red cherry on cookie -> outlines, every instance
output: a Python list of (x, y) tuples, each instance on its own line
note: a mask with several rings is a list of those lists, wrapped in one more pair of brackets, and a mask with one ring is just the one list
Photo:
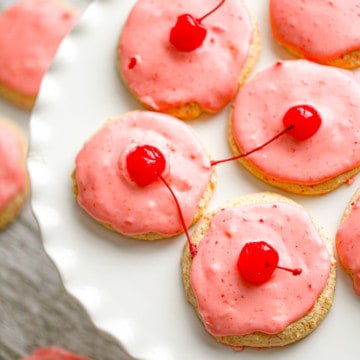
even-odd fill
[(190, 52), (195, 50), (201, 46), (206, 36), (207, 32), (206, 28), (201, 22), (207, 17), (215, 11), (221, 6), (222, 6), (225, 1), (226, 0), (222, 0), (216, 7), (206, 14), (200, 18), (196, 18), (189, 14), (183, 14), (178, 17), (175, 26), (171, 29), (170, 34), (169, 40), (172, 45), (179, 51), (184, 52)]
[(183, 52), (189, 52), (194, 50), (201, 46), (206, 36), (207, 31), (205, 27), (196, 19), (192, 15), (186, 14), (178, 16), (176, 24), (171, 30), (170, 35), (170, 43), (175, 46), (176, 49)]
[(290, 108), (285, 114), (283, 118), (283, 123), (285, 127), (292, 125), (294, 126), (293, 129), (289, 130), (289, 134), (293, 136), (296, 139), (302, 141), (307, 139), (314, 135), (317, 132), (321, 125), (321, 118), (319, 114), (316, 109), (309, 105), (298, 105)]
[(138, 185), (142, 187), (146, 186), (156, 181), (165, 169), (166, 163), (164, 155), (162, 154), (160, 150), (153, 146), (147, 145), (139, 145), (131, 152), (127, 155), (126, 160), (126, 165), (128, 173), (132, 181), (133, 181)]
[[(238, 260), (237, 266), (241, 276), (243, 277), (243, 279), (252, 284), (257, 285), (264, 283), (270, 279), (278, 263), (279, 257), (277, 251), (267, 243), (263, 241), (257, 242), (249, 242), (245, 244), (240, 253)], [(268, 266), (269, 263), (273, 266)]]
[(301, 269), (289, 269), (284, 267), (278, 266), (279, 256), (277, 251), (270, 245), (264, 241), (260, 241), (256, 242), (249, 242), (245, 244), (240, 253), (237, 264), (238, 271), (244, 280), (254, 285), (260, 285), (268, 281), (271, 277), (276, 268), (290, 272), (294, 275), (300, 275), (302, 271)]

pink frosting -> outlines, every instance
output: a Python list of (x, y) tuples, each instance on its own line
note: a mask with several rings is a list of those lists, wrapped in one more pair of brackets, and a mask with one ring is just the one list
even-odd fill
[[(200, 243), (197, 254), (193, 260), (190, 279), (206, 329), (215, 336), (242, 335), (258, 331), (270, 334), (278, 333), (310, 311), (324, 287), (329, 275), (331, 260), (329, 253), (306, 211), (299, 207), (280, 202), (272, 204), (257, 204), (234, 208), (226, 208), (218, 212), (212, 219), (208, 230)], [(302, 268), (302, 273), (296, 277), (286, 271), (276, 269), (269, 281), (259, 286), (246, 283), (237, 271), (237, 262), (241, 250), (245, 243), (264, 240), (279, 252), (279, 265), (291, 268)]]
[(293, 48), (308, 58), (316, 61), (325, 62), (342, 56), (355, 50), (360, 50), (360, 39), (359, 35), (360, 27), (360, 4), (358, 0), (304, 0), (300, 1), (278, 0), (270, 0), (270, 16), (273, 33), (275, 38), (284, 45)]
[(153, 232), (169, 236), (179, 233), (183, 231), (176, 205), (169, 191), (160, 180), (145, 187), (140, 187), (130, 180), (125, 165), (125, 160), (128, 153), (138, 145), (152, 145), (159, 149), (165, 157), (167, 165), (163, 175), (171, 187), (180, 203), (181, 208), (187, 227), (191, 224), (199, 202), (209, 183), (213, 170), (210, 164), (210, 160), (189, 126), (181, 121), (167, 115), (145, 111), (136, 111), (114, 120), (103, 126), (83, 147), (76, 158), (76, 178), (79, 191), (78, 202), (87, 212), (100, 221), (110, 224), (123, 234), (132, 235)]
[(232, 99), (237, 90), (241, 70), (249, 54), (249, 47), (253, 37), (252, 23), (246, 8), (241, 0), (228, 0), (215, 12), (203, 21), (208, 31), (207, 36), (202, 46), (194, 51), (186, 53), (177, 51), (169, 42), (170, 29), (175, 25), (178, 16), (187, 13), (199, 18), (204, 15), (218, 4), (220, 0), (204, 0), (192, 1), (174, 0), (170, 1), (138, 0), (130, 14), (123, 29), (118, 49), (121, 63), (121, 70), (131, 92), (143, 103), (155, 110), (163, 111), (173, 107), (196, 101), (206, 111), (212, 113), (221, 109)]
[(21, 360), (90, 360), (89, 358), (80, 356), (71, 352), (58, 347), (52, 346), (54, 347), (42, 348), (38, 348), (30, 355), (22, 358)]
[(49, 67), (59, 45), (62, 39), (72, 27), (77, 19), (77, 15), (72, 11), (70, 11), (58, 2), (50, 0), (25, 0), (17, 3), (0, 15), (0, 82), (9, 88), (22, 94), (30, 96), (36, 96), (39, 90), (40, 84), (43, 76)]
[(284, 115), (289, 108), (296, 105), (307, 104), (313, 106), (318, 112), (322, 120), (321, 126), (315, 135), (304, 141), (298, 141), (290, 135), (286, 134), (261, 150), (254, 153), (247, 158), (253, 165), (266, 175), (276, 180), (280, 180), (296, 183), (310, 185), (325, 181), (360, 165), (359, 139), (360, 135), (360, 84), (352, 72), (332, 67), (317, 64), (304, 60), (280, 61), (259, 73), (241, 89), (234, 103), (234, 109), (232, 117), (232, 127), (234, 138), (241, 151), (245, 152), (263, 144), (284, 128), (282, 121)]
[(27, 178), (24, 163), (23, 145), (18, 134), (16, 134), (12, 128), (0, 121), (0, 196), (0, 212), (4, 210), (5, 208), (13, 199), (17, 194), (25, 189), (27, 182)]
[(360, 236), (360, 200), (359, 198), (351, 204), (352, 209), (350, 213), (338, 229), (336, 236), (336, 247), (340, 261), (345, 268), (350, 270), (353, 274), (354, 291), (360, 296), (360, 240), (359, 242)]

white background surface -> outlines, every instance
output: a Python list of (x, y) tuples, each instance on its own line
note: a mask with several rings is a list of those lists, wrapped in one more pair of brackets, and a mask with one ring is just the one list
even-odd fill
[[(302, 341), (282, 349), (262, 350), (245, 349), (243, 353), (236, 353), (231, 348), (218, 344), (205, 331), (192, 308), (185, 299), (180, 272), (180, 258), (186, 237), (180, 236), (170, 240), (148, 243), (124, 238), (103, 228), (81, 211), (74, 200), (71, 187), (71, 173), (74, 167), (74, 160), (83, 143), (108, 117), (141, 108), (124, 87), (118, 77), (115, 64), (115, 49), (122, 26), (134, 0), (99, 0), (90, 6), (78, 25), (62, 45), (53, 65), (45, 79), (38, 102), (31, 118), (31, 144), (29, 161), (32, 183), (32, 204), (39, 222), (46, 250), (58, 265), (66, 286), (86, 307), (97, 325), (115, 335), (135, 357), (148, 360), (212, 359), (278, 359), (355, 359), (360, 349), (359, 300), (353, 292), (351, 281), (339, 268), (334, 307), (315, 332)], [(344, 207), (359, 184), (358, 178), (352, 186), (345, 186), (325, 196), (309, 198), (289, 196), (304, 205), (319, 223), (323, 225), (332, 242)], [(267, 190), (275, 190), (255, 179), (236, 163), (218, 165), (218, 183), (210, 208), (216, 207), (228, 199), (243, 194)], [(226, 140), (225, 131), (229, 107), (215, 116), (205, 116), (191, 123), (216, 160), (230, 155)], [(253, 74), (280, 58), (290, 58), (271, 38), (267, 14), (267, 1), (246, 1), (260, 24), (263, 46), (263, 50)]]

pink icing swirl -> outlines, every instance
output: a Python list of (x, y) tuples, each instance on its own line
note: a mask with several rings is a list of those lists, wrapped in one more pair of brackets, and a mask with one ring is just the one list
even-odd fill
[[(278, 202), (271, 204), (256, 204), (234, 208), (225, 208), (215, 214), (192, 262), (190, 281), (197, 300), (199, 312), (208, 331), (214, 336), (243, 335), (258, 331), (270, 334), (276, 334), (283, 330), (291, 323), (306, 315), (313, 306), (328, 280), (331, 263), (331, 256), (305, 209), (284, 203)], [(286, 271), (276, 270), (269, 281), (259, 286), (246, 283), (237, 271), (238, 255), (246, 242), (264, 240), (279, 252), (279, 264), (291, 268), (302, 268), (302, 274), (294, 277)]]
[(77, 19), (78, 15), (67, 9), (60, 2), (49, 0), (25, 0), (17, 3), (0, 15), (0, 82), (7, 87), (25, 95), (32, 96), (36, 96), (39, 90), (42, 79), (49, 67), (60, 43), (63, 38), (72, 27)]
[(27, 178), (25, 166), (24, 151), (24, 146), (19, 136), (12, 128), (0, 121), (0, 200), (0, 212), (4, 210), (7, 205), (11, 202), (18, 193), (24, 190), (27, 185)]
[(354, 290), (360, 297), (360, 243), (358, 240), (360, 237), (360, 200), (358, 197), (351, 205), (351, 211), (339, 228), (336, 235), (336, 248), (341, 263), (344, 267), (352, 272), (353, 280)]
[(358, 0), (304, 0), (300, 1), (278, 0), (270, 0), (270, 16), (273, 34), (278, 41), (284, 45), (294, 49), (309, 59), (321, 62), (326, 62), (340, 57), (355, 50), (360, 50), (360, 39), (359, 35), (360, 27), (360, 4)]
[(360, 124), (357, 120), (360, 116), (360, 83), (352, 72), (328, 66), (316, 64), (305, 60), (280, 61), (259, 73), (240, 90), (234, 104), (232, 116), (232, 128), (235, 141), (240, 150), (244, 152), (253, 149), (267, 141), (284, 128), (282, 120), (288, 109), (295, 105), (306, 104), (315, 108), (319, 114), (322, 120), (321, 126), (314, 136), (305, 141), (298, 141), (289, 135), (283, 136), (261, 150), (247, 157), (248, 161), (264, 174), (274, 179), (293, 183), (310, 185), (320, 183), (337, 176), (360, 165), (360, 154), (358, 150), (360, 134)]
[(207, 36), (202, 46), (194, 51), (186, 53), (177, 51), (169, 42), (170, 29), (175, 25), (177, 17), (185, 13), (191, 14), (195, 17), (200, 17), (213, 8), (218, 4), (218, 0), (210, 0), (186, 1), (178, 0), (168, 1), (138, 0), (130, 14), (123, 29), (118, 49), (121, 72), (131, 92), (143, 103), (155, 110), (162, 111), (189, 103), (196, 102), (207, 112), (213, 113), (224, 107), (233, 97), (237, 90), (241, 71), (249, 55), (249, 48), (254, 34), (250, 17), (242, 1), (238, 0), (227, 0), (222, 7), (205, 19), (203, 24), (208, 30)]
[(76, 161), (76, 179), (78, 187), (78, 203), (97, 220), (111, 225), (123, 234), (134, 235), (153, 232), (167, 236), (172, 236), (183, 231), (174, 200), (166, 187), (160, 180), (141, 188), (131, 181), (125, 167), (125, 156), (138, 145), (151, 145), (156, 147), (164, 154), (167, 164), (163, 176), (171, 187), (180, 203), (181, 208), (187, 227), (192, 223), (199, 202), (208, 185), (213, 172), (209, 158), (192, 131), (188, 125), (170, 116), (164, 114), (145, 111), (136, 111), (119, 118), (115, 118), (106, 124), (86, 143), (77, 156)]

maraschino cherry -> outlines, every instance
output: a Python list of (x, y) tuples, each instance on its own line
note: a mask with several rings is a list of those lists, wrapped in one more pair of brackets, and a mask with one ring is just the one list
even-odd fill
[(170, 34), (169, 40), (172, 45), (179, 51), (184, 52), (189, 52), (193, 51), (201, 46), (207, 34), (207, 30), (205, 26), (201, 23), (204, 19), (210, 15), (223, 5), (226, 0), (222, 0), (216, 7), (206, 14), (200, 18), (196, 18), (189, 14), (183, 14), (178, 17), (175, 26), (171, 29)]
[(265, 241), (259, 241), (255, 242), (249, 242), (245, 244), (240, 253), (237, 264), (238, 271), (244, 280), (253, 285), (260, 285), (270, 280), (271, 277), (275, 269), (279, 269), (290, 272), (295, 276), (300, 275), (302, 271), (300, 268), (292, 269), (280, 266), (278, 266), (279, 256), (277, 251)]
[(298, 105), (290, 108), (285, 114), (283, 118), (283, 123), (286, 128), (291, 125), (295, 126), (289, 132), (294, 138), (300, 141), (303, 141), (313, 136), (317, 132), (321, 125), (321, 118), (316, 109), (309, 105)]
[(183, 229), (188, 241), (191, 255), (194, 256), (197, 252), (197, 246), (192, 242), (186, 226), (185, 222), (179, 202), (170, 185), (162, 175), (166, 167), (166, 162), (165, 157), (159, 149), (150, 145), (139, 145), (126, 155), (126, 166), (130, 179), (135, 182), (138, 186), (143, 187), (150, 185), (159, 179), (162, 181), (169, 191), (175, 202)]
[(146, 186), (156, 181), (163, 172), (164, 172), (166, 165), (165, 157), (160, 150), (153, 146), (147, 145), (139, 145), (131, 152), (127, 155), (126, 160), (126, 165), (128, 173), (132, 181), (141, 187)]

